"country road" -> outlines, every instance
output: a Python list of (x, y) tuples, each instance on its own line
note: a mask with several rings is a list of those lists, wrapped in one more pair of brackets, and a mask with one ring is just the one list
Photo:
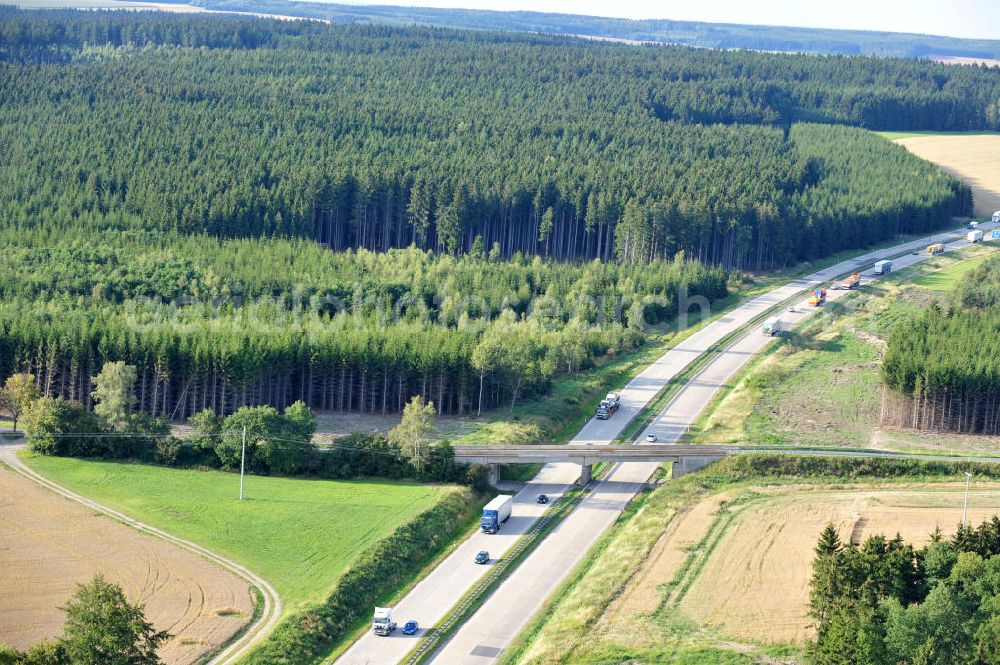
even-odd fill
[(23, 463), (17, 454), (24, 444), (0, 441), (0, 461), (17, 473), (51, 491), (145, 534), (165, 541), (198, 555), (235, 574), (260, 591), (263, 602), (259, 617), (236, 639), (207, 661), (205, 665), (230, 665), (237, 662), (244, 655), (261, 639), (265, 638), (277, 624), (283, 612), (282, 601), (276, 590), (265, 580), (243, 566), (193, 542), (179, 538), (80, 495), (40, 475)]
[[(473, 616), (436, 651), (430, 661), (443, 664), (492, 663), (616, 517), (657, 467), (658, 463), (619, 463), (506, 580), (496, 589)], [(856, 268), (868, 268), (863, 281), (872, 280), (871, 267), (878, 259), (893, 257), (896, 269), (922, 261), (928, 256), (908, 254), (934, 242), (945, 242), (951, 248), (965, 245), (964, 232), (953, 230), (859, 256), (790, 282), (741, 305), (679, 343), (630, 381), (622, 391), (622, 408), (610, 420), (591, 419), (571, 443), (578, 444), (609, 444), (664, 386), (702, 354), (764, 312), (807, 289), (814, 288)], [(514, 512), (508, 526), (495, 537), (476, 532), (394, 607), (398, 620), (416, 619), (422, 626), (434, 626), (485, 573), (485, 568), (471, 562), (476, 551), (486, 548), (494, 559), (501, 557), (544, 511), (533, 501), (538, 494), (559, 495), (579, 477), (579, 466), (572, 464), (549, 464), (515, 496)], [(661, 443), (675, 442), (723, 383), (771, 340), (756, 329), (737, 339), (685, 385), (643, 434), (654, 431)], [(336, 661), (348, 665), (378, 665), (402, 662), (417, 643), (413, 638), (396, 635), (386, 638), (366, 633)], [(816, 311), (802, 302), (782, 317), (794, 324)], [(831, 301), (849, 292), (829, 291)]]

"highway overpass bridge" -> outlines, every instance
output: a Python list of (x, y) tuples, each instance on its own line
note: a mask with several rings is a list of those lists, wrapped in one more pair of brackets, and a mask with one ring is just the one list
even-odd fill
[(568, 444), (564, 445), (454, 445), (454, 459), (459, 464), (489, 464), (491, 483), (498, 481), (498, 464), (553, 463), (575, 463), (581, 466), (580, 484), (586, 484), (590, 481), (593, 464), (605, 462), (673, 462), (674, 478), (685, 474), (732, 453), (742, 452), (741, 448), (728, 446), (682, 445), (671, 444), (607, 445)]
[(916, 454), (871, 450), (807, 448), (791, 448), (664, 444), (604, 445), (569, 444), (565, 445), (454, 445), (455, 462), (465, 464), (488, 464), (491, 470), (491, 483), (498, 481), (498, 465), (518, 463), (575, 463), (581, 466), (580, 484), (587, 484), (591, 479), (592, 464), (603, 462), (673, 462), (673, 478), (698, 469), (713, 461), (732, 454), (765, 454), (901, 459), (943, 462), (962, 462), (1000, 464), (1000, 456), (979, 456)]

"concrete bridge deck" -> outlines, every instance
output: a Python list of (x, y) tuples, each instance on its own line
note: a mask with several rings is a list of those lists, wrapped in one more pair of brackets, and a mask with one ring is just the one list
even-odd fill
[(701, 467), (710, 462), (740, 451), (739, 447), (665, 444), (609, 445), (568, 444), (564, 445), (502, 445), (498, 446), (462, 445), (454, 446), (454, 460), (463, 464), (485, 464), (490, 466), (490, 480), (495, 484), (499, 479), (498, 464), (553, 463), (575, 463), (581, 466), (580, 484), (590, 482), (593, 464), (607, 462), (674, 462), (674, 476), (678, 476)]
[(741, 451), (737, 446), (678, 445), (674, 444), (608, 445), (599, 446), (595, 445), (568, 444), (564, 445), (502, 445), (498, 446), (466, 445), (454, 446), (455, 462), (468, 464), (572, 462), (582, 464), (593, 464), (603, 462), (654, 462), (677, 461), (683, 457), (708, 457), (715, 458)]

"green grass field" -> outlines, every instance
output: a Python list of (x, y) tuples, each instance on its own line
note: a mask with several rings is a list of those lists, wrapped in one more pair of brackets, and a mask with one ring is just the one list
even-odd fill
[(990, 253), (977, 256), (920, 276), (913, 280), (912, 284), (935, 291), (950, 291), (955, 288), (963, 276), (996, 254)]
[(382, 481), (332, 481), (246, 476), (246, 500), (238, 501), (239, 479), (237, 474), (113, 462), (94, 461), (24, 454), (23, 460), (39, 473), (79, 493), (150, 524), (198, 543), (245, 565), (272, 583), (285, 602), (286, 613), (304, 603), (322, 600), (348, 565), (368, 546), (393, 532), (399, 525), (434, 505), (449, 487)]

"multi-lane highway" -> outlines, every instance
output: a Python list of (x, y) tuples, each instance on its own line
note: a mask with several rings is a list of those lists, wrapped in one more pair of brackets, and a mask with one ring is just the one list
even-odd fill
[[(619, 463), (500, 586), (479, 609), (433, 656), (434, 663), (476, 664), (494, 662), (508, 644), (631, 499), (658, 466), (656, 462)], [(951, 231), (845, 261), (789, 283), (745, 303), (686, 338), (638, 375), (622, 391), (622, 408), (610, 420), (591, 419), (571, 443), (608, 445), (669, 381), (709, 349), (769, 309), (783, 303), (804, 290), (817, 287), (857, 268), (868, 268), (863, 282), (872, 279), (871, 266), (882, 258), (892, 257), (895, 270), (928, 258), (923, 254), (898, 256), (938, 241), (952, 247), (965, 245), (964, 233)], [(413, 618), (428, 627), (439, 621), (486, 571), (472, 562), (476, 551), (486, 548), (494, 559), (508, 550), (545, 509), (534, 502), (538, 494), (559, 495), (578, 478), (580, 466), (573, 464), (549, 464), (515, 496), (514, 514), (499, 535), (477, 534), (466, 541), (400, 602), (394, 609), (399, 620)], [(655, 433), (661, 443), (675, 442), (723, 383), (771, 340), (755, 328), (729, 345), (684, 386), (643, 433)], [(337, 661), (352, 664), (387, 664), (400, 662), (415, 645), (413, 638), (395, 636), (387, 638), (366, 634)], [(817, 311), (804, 300), (780, 316), (792, 325)], [(848, 292), (830, 291), (828, 297), (832, 302)]]

